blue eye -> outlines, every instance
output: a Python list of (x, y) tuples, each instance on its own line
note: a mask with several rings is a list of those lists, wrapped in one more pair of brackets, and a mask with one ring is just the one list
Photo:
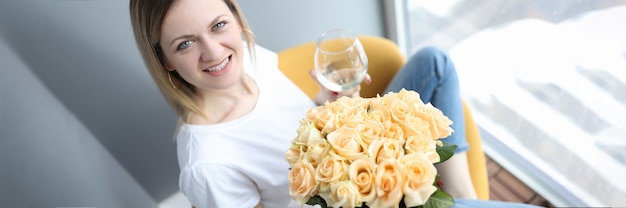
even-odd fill
[(178, 45), (177, 50), (181, 50), (186, 48), (190, 46), (193, 42), (194, 41), (184, 41)]
[(220, 22), (218, 23), (215, 25), (214, 25), (212, 29), (214, 30), (218, 30), (224, 27), (226, 23), (224, 22)]

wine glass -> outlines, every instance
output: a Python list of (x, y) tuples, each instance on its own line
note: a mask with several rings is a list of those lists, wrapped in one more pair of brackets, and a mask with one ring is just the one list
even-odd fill
[(314, 58), (314, 62), (317, 78), (321, 85), (332, 91), (339, 92), (353, 88), (360, 84), (367, 73), (368, 65), (368, 60), (364, 50), (356, 34), (346, 29), (334, 29), (322, 34), (317, 40)]

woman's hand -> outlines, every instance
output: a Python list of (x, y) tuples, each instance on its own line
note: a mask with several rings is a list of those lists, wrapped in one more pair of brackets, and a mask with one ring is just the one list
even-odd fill
[[(332, 102), (336, 100), (340, 97), (346, 96), (351, 97), (360, 97), (360, 92), (361, 88), (360, 85), (358, 85), (352, 89), (346, 90), (339, 92), (332, 91), (326, 88), (321, 85), (316, 77), (316, 74), (314, 70), (309, 70), (309, 75), (310, 75), (312, 79), (314, 79), (320, 88), (320, 90), (316, 96), (314, 100), (314, 101), (317, 105), (321, 105), (325, 103), (326, 102)], [(369, 74), (366, 74), (364, 79), (363, 82), (367, 84), (371, 84), (372, 80)]]

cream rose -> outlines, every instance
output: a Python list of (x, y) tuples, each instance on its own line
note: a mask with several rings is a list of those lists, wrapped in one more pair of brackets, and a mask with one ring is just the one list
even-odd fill
[(358, 115), (367, 112), (368, 102), (366, 99), (359, 97), (354, 98), (350, 97), (341, 97), (336, 102), (332, 103), (336, 105), (339, 110), (333, 111), (346, 116)]
[(425, 131), (429, 131), (430, 125), (428, 121), (423, 119), (419, 117), (411, 116), (407, 116), (404, 121), (400, 124), (402, 128), (404, 135), (405, 138), (416, 135), (421, 135)]
[(307, 145), (309, 142), (309, 140), (323, 139), (323, 137), (320, 131), (313, 125), (309, 123), (306, 123), (302, 125), (304, 127), (299, 128), (298, 136), (295, 138), (293, 143), (301, 145)]
[(424, 132), (426, 133), (422, 135), (416, 135), (408, 137), (404, 146), (407, 154), (414, 153), (422, 153), (428, 158), (431, 163), (436, 163), (440, 161), (440, 157), (436, 151), (437, 141), (433, 141), (430, 136), (428, 132)]
[(392, 103), (391, 102), (396, 99), (397, 99), (397, 93), (392, 91), (390, 91), (383, 96), (379, 98), (379, 101), (384, 104)]
[(322, 196), (328, 204), (332, 207), (352, 208), (359, 207), (363, 204), (361, 200), (357, 188), (353, 184), (348, 181), (341, 181), (336, 183), (335, 183), (330, 186), (331, 191), (329, 193)]
[(340, 98), (334, 102), (331, 102), (324, 105), (324, 108), (327, 109), (335, 114), (343, 114), (343, 112), (347, 109), (345, 108), (349, 108), (353, 107), (344, 102), (346, 102), (347, 97), (342, 97)]
[(304, 161), (298, 161), (294, 165), (290, 171), (288, 176), (289, 182), (289, 195), (301, 205), (302, 205), (311, 197), (316, 193), (318, 187), (316, 183), (314, 173), (314, 169), (312, 165)]
[(370, 120), (381, 122), (385, 122), (390, 120), (390, 113), (388, 109), (387, 108), (383, 108), (377, 109), (371, 108), (369, 112), (367, 114), (367, 119)]
[(400, 158), (404, 154), (404, 150), (402, 141), (400, 140), (390, 139), (384, 138), (382, 139), (373, 141), (370, 145), (367, 151), (367, 155), (374, 160), (377, 164), (384, 160), (396, 160)]
[[(319, 106), (312, 108), (307, 111), (305, 117), (302, 122), (315, 123), (316, 119), (317, 120), (320, 113), (325, 110), (323, 107), (324, 106)], [(324, 114), (326, 114), (325, 112)]]
[(384, 130), (381, 136), (386, 138), (390, 138), (398, 140), (404, 140), (405, 138), (404, 133), (401, 126), (397, 124), (390, 121), (385, 121), (383, 124), (383, 128)]
[(353, 160), (363, 154), (364, 149), (360, 146), (359, 141), (360, 139), (358, 134), (353, 129), (347, 128), (340, 128), (335, 131), (330, 133), (326, 137), (332, 148), (335, 153), (349, 160)]
[(428, 199), (437, 189), (433, 184), (437, 174), (437, 171), (435, 167), (426, 157), (426, 156), (420, 153), (412, 153), (402, 157), (400, 161), (404, 168), (406, 173), (406, 180), (403, 187), (404, 195), (405, 195), (404, 202), (407, 207), (411, 207), (423, 205)]
[(414, 110), (415, 110), (412, 106), (408, 104), (403, 102), (404, 101), (394, 99), (389, 101), (390, 113), (392, 119), (396, 122), (403, 122), (407, 116), (412, 115)]
[(348, 175), (351, 181), (356, 187), (358, 191), (360, 197), (363, 202), (371, 201), (375, 195), (375, 165), (374, 161), (367, 157), (363, 157), (356, 160), (351, 163), (349, 167), (349, 171)]
[(314, 137), (316, 138), (313, 138), (308, 141), (306, 153), (304, 155), (304, 159), (313, 165), (313, 167), (317, 167), (317, 166), (325, 156), (327, 156), (330, 149), (330, 144), (328, 144), (326, 139), (321, 138)]
[(333, 112), (323, 106), (319, 106), (317, 107), (312, 109), (307, 112), (306, 116), (306, 120), (311, 123), (318, 129), (322, 129), (334, 114)]
[(349, 116), (343, 116), (343, 120), (336, 124), (339, 126), (349, 128), (355, 128), (367, 120), (366, 115), (363, 113), (359, 113), (361, 114), (357, 114)]
[[(285, 157), (290, 166), (293, 166), (297, 161), (301, 159), (303, 148), (307, 148), (302, 146), (303, 145), (292, 144), (290, 148), (287, 151)], [(306, 149), (303, 150), (306, 151)]]
[[(306, 119), (302, 119), (300, 122), (300, 124), (296, 130), (297, 134), (300, 134), (306, 129), (307, 125), (311, 123), (313, 121), (307, 121)], [(298, 139), (296, 138), (295, 137), (294, 142)]]
[(323, 128), (321, 132), (328, 133), (335, 131), (338, 128), (354, 128), (359, 124), (365, 121), (365, 115), (359, 114), (348, 116), (340, 114), (338, 114), (331, 117)]
[(453, 122), (438, 109), (433, 106), (429, 103), (428, 103), (416, 113), (416, 116), (421, 118), (426, 121), (430, 122), (430, 129), (432, 137), (434, 140), (447, 137), (452, 134), (453, 130), (450, 126)]
[(361, 139), (360, 142), (359, 140), (361, 146), (365, 149), (367, 149), (369, 145), (370, 145), (372, 141), (377, 140), (383, 135), (384, 128), (383, 126), (380, 122), (371, 120), (364, 120), (366, 121), (361, 122), (355, 126), (355, 130)]
[(348, 166), (344, 159), (338, 156), (332, 155), (331, 156), (324, 158), (318, 165), (315, 170), (315, 180), (320, 181), (320, 192), (329, 192), (330, 184), (347, 178), (348, 174)]
[(419, 105), (417, 106), (424, 105), (424, 104), (420, 97), (419, 93), (418, 93), (415, 91), (410, 91), (405, 89), (401, 89), (396, 95), (398, 98), (399, 99), (406, 103), (410, 105)]
[(376, 196), (373, 200), (365, 203), (370, 207), (382, 208), (385, 207), (398, 207), (399, 204), (403, 196), (403, 192), (402, 191), (405, 177), (398, 161), (396, 160), (383, 160), (378, 165), (375, 175), (375, 184)]

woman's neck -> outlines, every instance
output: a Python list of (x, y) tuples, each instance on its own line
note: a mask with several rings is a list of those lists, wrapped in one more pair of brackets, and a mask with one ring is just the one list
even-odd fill
[(215, 124), (235, 120), (247, 114), (254, 109), (257, 101), (259, 92), (257, 84), (249, 75), (244, 74), (238, 83), (227, 89), (220, 90), (202, 91), (197, 91), (197, 104), (203, 111), (206, 116), (198, 115), (192, 115), (190, 121), (193, 124)]

